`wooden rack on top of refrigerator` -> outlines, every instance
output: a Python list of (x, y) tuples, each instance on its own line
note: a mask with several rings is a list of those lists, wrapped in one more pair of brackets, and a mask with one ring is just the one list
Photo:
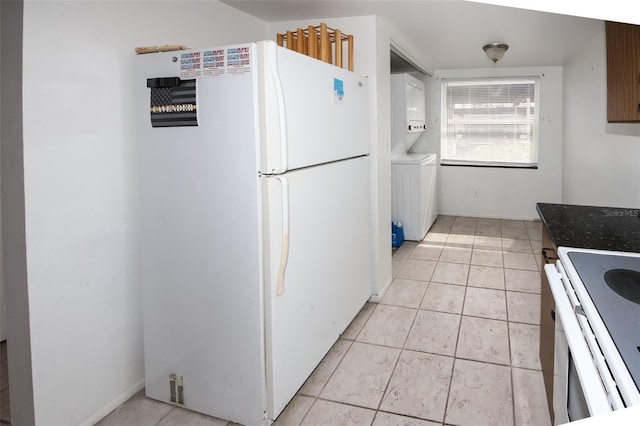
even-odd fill
[(278, 45), (315, 58), (342, 68), (343, 66), (343, 43), (347, 41), (347, 54), (348, 70), (353, 72), (353, 35), (344, 34), (338, 29), (329, 28), (324, 22), (317, 26), (309, 25), (307, 29), (298, 28), (296, 31), (288, 31), (282, 34), (277, 34), (277, 41)]

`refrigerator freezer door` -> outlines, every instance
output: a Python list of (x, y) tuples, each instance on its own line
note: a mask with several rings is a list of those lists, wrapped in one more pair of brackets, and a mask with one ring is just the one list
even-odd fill
[[(358, 158), (295, 171), (279, 176), (262, 178), (265, 242), (268, 248), (265, 252), (265, 274), (267, 397), (267, 415), (274, 420), (294, 395), (371, 295), (371, 258), (369, 156)], [(283, 290), (279, 296), (279, 276), (285, 263)], [(288, 239), (289, 250), (286, 262), (282, 262), (283, 250)]]
[(263, 120), (261, 126), (261, 156), (260, 171), (264, 174), (278, 174), (290, 170), (370, 153), (368, 122), (369, 112), (369, 99), (367, 79), (354, 73), (278, 46), (273, 42), (258, 42), (258, 51), (260, 74), (260, 113)]

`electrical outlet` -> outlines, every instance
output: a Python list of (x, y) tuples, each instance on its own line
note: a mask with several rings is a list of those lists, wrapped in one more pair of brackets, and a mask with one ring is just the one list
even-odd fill
[(472, 191), (472, 197), (475, 198), (479, 198), (479, 192), (478, 188), (473, 188)]

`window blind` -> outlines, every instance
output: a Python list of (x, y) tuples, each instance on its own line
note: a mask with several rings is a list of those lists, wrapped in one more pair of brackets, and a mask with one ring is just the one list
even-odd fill
[(499, 79), (486, 79), (460, 80), (444, 79), (442, 85), (442, 107), (441, 152), (442, 164), (448, 164), (529, 167), (537, 166), (537, 143), (538, 123), (537, 94), (538, 78)]

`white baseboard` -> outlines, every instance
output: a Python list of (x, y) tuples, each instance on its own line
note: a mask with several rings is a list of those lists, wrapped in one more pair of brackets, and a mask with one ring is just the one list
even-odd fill
[(540, 221), (539, 216), (531, 217), (510, 216), (506, 215), (499, 215), (501, 216), (493, 215), (475, 214), (471, 214), (467, 212), (463, 213), (457, 212), (440, 212), (438, 216), (445, 216), (468, 217), (490, 219), (518, 220), (527, 221)]
[(384, 296), (386, 292), (391, 284), (393, 280), (393, 277), (391, 277), (384, 286), (379, 292), (378, 294), (372, 294), (369, 300), (371, 302), (375, 303), (379, 303)]
[(81, 424), (81, 426), (90, 426), (94, 425), (104, 418), (117, 408), (136, 394), (145, 387), (145, 381), (146, 380), (142, 379), (124, 393), (95, 413), (88, 419)]

